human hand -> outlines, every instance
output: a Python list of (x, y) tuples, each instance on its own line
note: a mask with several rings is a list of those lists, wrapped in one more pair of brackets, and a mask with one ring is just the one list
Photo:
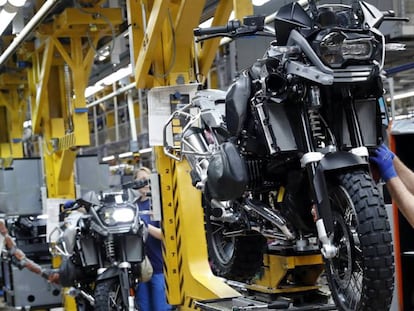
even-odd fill
[(393, 163), (393, 160), (395, 156), (396, 155), (383, 144), (375, 150), (374, 155), (370, 157), (370, 161), (374, 163), (378, 168), (382, 179), (386, 182), (390, 179), (397, 176)]
[(42, 269), (41, 274), (42, 277), (46, 279), (49, 283), (58, 284), (59, 284), (59, 277), (60, 277), (58, 269)]

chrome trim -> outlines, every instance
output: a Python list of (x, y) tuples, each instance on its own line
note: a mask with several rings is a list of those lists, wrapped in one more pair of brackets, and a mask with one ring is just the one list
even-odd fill
[(360, 82), (367, 81), (371, 76), (372, 71), (374, 67), (375, 66), (351, 66), (344, 69), (338, 69), (334, 70), (334, 83), (337, 82)]

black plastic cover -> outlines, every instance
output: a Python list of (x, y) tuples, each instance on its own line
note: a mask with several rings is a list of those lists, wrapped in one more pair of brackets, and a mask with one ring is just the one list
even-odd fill
[(251, 85), (250, 78), (247, 73), (244, 73), (230, 86), (226, 96), (226, 122), (228, 131), (231, 135), (236, 136), (240, 133), (244, 122), (246, 118), (248, 103), (249, 98), (251, 93)]
[(220, 150), (213, 154), (207, 172), (208, 177), (207, 180), (207, 185), (212, 197), (220, 201), (232, 200), (240, 197), (246, 189), (248, 182), (248, 175), (245, 163), (241, 157), (237, 148), (233, 143), (227, 142), (222, 144)]
[(292, 29), (297, 28), (310, 28), (313, 26), (313, 22), (311, 18), (301, 6), (298, 3), (294, 2), (281, 7), (278, 11), (275, 18), (275, 27), (277, 42), (278, 45), (285, 45), (287, 42), (290, 33)]

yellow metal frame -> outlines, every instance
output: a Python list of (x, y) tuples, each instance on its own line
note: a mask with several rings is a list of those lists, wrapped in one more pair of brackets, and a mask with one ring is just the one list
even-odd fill
[[(160, 175), (160, 183), (162, 195), (162, 225), (164, 236), (163, 242), (164, 266), (167, 288), (168, 303), (180, 306), (180, 310), (196, 310), (194, 303), (197, 300), (237, 297), (239, 293), (212, 274), (208, 261), (201, 196), (199, 191), (192, 187), (189, 172), (190, 168), (186, 162), (177, 162), (165, 156), (162, 147), (155, 147), (156, 168)], [(129, 7), (138, 10), (137, 16), (147, 16), (147, 27), (143, 33), (144, 27), (141, 20), (134, 20), (134, 31), (142, 32), (134, 37), (135, 57), (135, 75), (137, 88), (150, 88), (156, 86), (173, 85), (195, 81), (194, 56), (194, 43), (192, 30), (198, 26), (205, 1), (182, 0), (170, 1), (155, 0), (153, 1), (142, 1), (142, 5), (138, 6), (136, 1), (130, 1)], [(220, 39), (215, 39), (204, 43), (201, 56), (196, 58), (201, 65), (201, 75), (206, 76), (214, 58)], [(213, 24), (226, 24), (234, 3), (226, 0), (220, 0), (217, 7)], [(252, 13), (252, 7), (250, 1), (242, 0), (248, 6), (239, 6), (239, 10), (250, 7)]]
[(29, 92), (32, 104), (32, 124), (34, 133), (43, 135), (44, 144), (43, 148), (48, 198), (72, 198), (76, 197), (74, 183), (73, 169), (77, 147), (90, 145), (89, 134), (88, 113), (84, 92), (88, 82), (98, 40), (104, 36), (112, 35), (115, 27), (123, 22), (121, 9), (95, 7), (81, 10), (70, 8), (63, 11), (54, 21), (52, 25), (42, 26), (39, 30), (39, 44), (37, 49), (26, 48), (25, 55), (20, 55), (21, 58), (25, 57), (33, 65), (28, 71)]
[[(268, 294), (284, 294), (308, 291), (318, 289), (317, 280), (324, 270), (324, 265), (322, 257), (320, 254), (316, 254), (296, 256), (287, 256), (277, 255), (269, 253), (264, 255), (264, 270), (260, 278), (254, 281), (252, 284), (246, 285), (246, 288), (255, 291)], [(304, 267), (308, 268), (301, 270), (300, 274), (296, 275), (295, 270)], [(297, 277), (294, 279), (289, 279), (294, 276)]]
[(17, 72), (19, 73), (12, 74), (6, 73), (0, 76), (0, 121), (2, 125), (0, 128), (0, 157), (1, 161), (0, 166), (6, 167), (10, 166), (13, 158), (19, 158), (23, 157), (23, 147), (22, 142), (23, 130), (22, 125), (25, 120), (26, 109), (27, 85), (27, 79), (24, 72)]
[[(156, 167), (160, 175), (163, 219), (162, 223), (164, 236), (163, 242), (164, 268), (167, 286), (168, 303), (180, 306), (180, 310), (196, 310), (194, 302), (198, 300), (237, 297), (241, 295), (211, 273), (208, 260), (201, 195), (191, 184), (190, 169), (186, 161), (178, 162), (166, 157), (161, 147), (155, 147)], [(199, 65), (199, 73), (202, 78), (206, 77), (219, 46), (219, 39), (208, 40), (197, 47), (199, 54), (195, 56), (192, 29), (198, 26), (198, 17), (204, 5), (204, 1), (167, 1), (156, 0), (144, 2), (149, 10), (146, 32), (134, 37), (142, 40), (141, 45), (134, 41), (135, 48), (141, 46), (136, 53), (136, 62), (135, 71), (137, 88), (148, 88), (165, 85), (173, 85), (179, 82), (188, 83), (195, 80), (195, 73), (191, 59), (195, 58)], [(295, 256), (285, 257), (265, 254), (265, 270), (263, 276), (252, 284), (248, 285), (248, 289), (269, 293), (285, 293), (316, 289), (315, 282), (323, 270), (321, 255)], [(222, 25), (226, 23), (233, 8), (238, 19), (253, 12), (251, 2), (247, 0), (223, 1), (218, 2), (212, 25)], [(290, 272), (301, 266), (312, 266), (306, 277), (306, 284), (287, 289), (280, 287), (281, 281), (288, 276)], [(134, 29), (141, 29), (142, 25), (134, 24)], [(137, 5), (133, 0), (135, 10)], [(179, 59), (173, 55), (180, 55)]]
[[(121, 8), (101, 8), (95, 0), (94, 7), (80, 10), (68, 8), (55, 18), (52, 24), (39, 26), (37, 35), (38, 43), (36, 47), (29, 43), (22, 46), (18, 53), (18, 58), (30, 63), (31, 67), (27, 69), (27, 94), (31, 102), (32, 110), (32, 121), (33, 133), (42, 135), (43, 141), (43, 157), (48, 198), (76, 198), (73, 170), (78, 147), (90, 145), (89, 136), (88, 111), (84, 94), (89, 78), (98, 41), (104, 36), (109, 36), (117, 32), (116, 27), (123, 22)], [(77, 310), (74, 298), (64, 295), (64, 310)]]

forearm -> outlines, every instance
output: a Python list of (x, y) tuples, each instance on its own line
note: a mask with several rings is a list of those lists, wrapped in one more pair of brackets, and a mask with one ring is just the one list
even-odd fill
[(402, 182), (411, 194), (414, 194), (414, 175), (413, 171), (408, 168), (398, 157), (395, 157), (393, 161), (394, 166), (396, 171)]
[(389, 192), (394, 202), (398, 207), (401, 212), (414, 229), (414, 195), (407, 189), (402, 181), (399, 177), (395, 177), (390, 179), (386, 184)]
[(162, 238), (162, 233), (161, 229), (150, 224), (148, 226), (148, 233), (155, 238), (161, 240)]

